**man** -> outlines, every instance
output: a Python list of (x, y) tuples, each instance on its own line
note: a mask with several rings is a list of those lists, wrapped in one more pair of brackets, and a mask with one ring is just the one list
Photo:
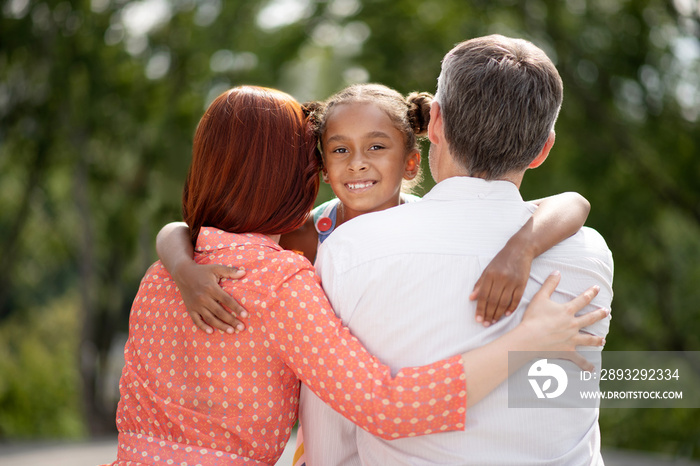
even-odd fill
[[(541, 50), (526, 41), (496, 35), (462, 42), (444, 57), (429, 128), (431, 173), (438, 184), (421, 201), (355, 219), (340, 227), (321, 247), (316, 265), (333, 308), (368, 349), (394, 369), (421, 364), (484, 345), (514, 328), (535, 292), (553, 270), (561, 271), (561, 281), (553, 299), (567, 301), (594, 284), (602, 289), (586, 311), (611, 306), (613, 262), (602, 236), (587, 227), (534, 260), (524, 297), (514, 313), (488, 328), (477, 322), (469, 294), (484, 268), (510, 237), (529, 219), (535, 207), (523, 201), (518, 191), (525, 171), (544, 162), (554, 142), (554, 124), (562, 102), (562, 82), (553, 64)], [(391, 441), (381, 440), (354, 426), (303, 387), (300, 413), (304, 431), (306, 459), (309, 465), (473, 464), (478, 465), (602, 465), (597, 408), (564, 409), (560, 408), (510, 409), (506, 382), (466, 412), (466, 432), (442, 433)], [(608, 318), (586, 329), (591, 333), (605, 337), (609, 323)]]

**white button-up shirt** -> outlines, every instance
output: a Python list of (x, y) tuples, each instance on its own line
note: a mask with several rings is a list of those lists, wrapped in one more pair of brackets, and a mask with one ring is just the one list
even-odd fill
[[(340, 226), (320, 248), (316, 264), (324, 288), (337, 314), (367, 348), (395, 371), (403, 367), (422, 365), (482, 346), (517, 326), (530, 300), (553, 270), (561, 271), (561, 281), (552, 299), (564, 303), (596, 283), (602, 289), (585, 311), (611, 306), (612, 295), (613, 258), (602, 236), (587, 227), (534, 260), (523, 299), (514, 314), (487, 328), (475, 321), (476, 304), (468, 299), (477, 279), (493, 257), (529, 218), (536, 207), (523, 201), (516, 186), (509, 182), (456, 176), (437, 184), (422, 201), (359, 217)], [(428, 464), (479, 465), (602, 465), (597, 408), (562, 408), (517, 409), (508, 407), (507, 381), (466, 412), (466, 430), (388, 441), (372, 436), (333, 411), (306, 388), (302, 387), (300, 414), (304, 432), (306, 458), (309, 466)], [(610, 318), (586, 328), (592, 334), (606, 336)]]

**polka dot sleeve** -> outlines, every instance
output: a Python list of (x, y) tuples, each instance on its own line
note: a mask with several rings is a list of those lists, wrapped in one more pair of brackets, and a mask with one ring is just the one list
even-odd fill
[(466, 382), (460, 355), (427, 366), (402, 369), (392, 378), (390, 368), (368, 353), (365, 349), (336, 316), (320, 286), (320, 280), (311, 268), (305, 268), (295, 273), (273, 288), (267, 300), (260, 304), (259, 313), (267, 331), (270, 344), (274, 346), (283, 360), (309, 388), (334, 409), (363, 429), (383, 438), (390, 439), (464, 429), (466, 405)]

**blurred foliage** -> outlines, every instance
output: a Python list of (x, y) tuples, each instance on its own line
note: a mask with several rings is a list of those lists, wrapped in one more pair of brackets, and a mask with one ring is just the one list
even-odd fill
[[(0, 433), (1, 437), (95, 434), (114, 429), (114, 399), (103, 394), (110, 383), (109, 353), (126, 327), (130, 305), (143, 272), (155, 258), (153, 239), (160, 225), (179, 218), (181, 187), (189, 162), (192, 133), (206, 105), (221, 91), (244, 82), (280, 88), (301, 100), (322, 99), (353, 81), (378, 81), (403, 91), (434, 90), (441, 58), (456, 42), (491, 32), (530, 39), (554, 59), (565, 83), (565, 100), (557, 126), (557, 142), (546, 164), (526, 176), (522, 193), (529, 199), (569, 190), (581, 192), (593, 205), (588, 224), (604, 234), (616, 261), (614, 315), (607, 350), (700, 350), (700, 182), (700, 130), (700, 23), (698, 2), (690, 0), (235, 0), (109, 0), (73, 1), (5, 0), (0, 15), (0, 336)], [(700, 421), (695, 410), (603, 410), (600, 417), (605, 446), (658, 451), (680, 456), (700, 457)], [(433, 183), (427, 175), (422, 191), (429, 190)], [(331, 194), (325, 184), (319, 201)], [(60, 335), (66, 346), (55, 346)]]
[(86, 428), (81, 415), (76, 388), (81, 384), (77, 365), (79, 325), (73, 297), (54, 299), (44, 307), (33, 309), (24, 314), (16, 314), (7, 319), (0, 328), (0, 423), (0, 437), (54, 437), (59, 436), (76, 437), (85, 436)]

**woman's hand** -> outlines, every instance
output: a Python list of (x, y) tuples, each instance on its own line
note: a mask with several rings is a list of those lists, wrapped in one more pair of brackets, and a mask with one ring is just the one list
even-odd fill
[(554, 272), (546, 279), (541, 288), (535, 295), (525, 311), (521, 324), (536, 346), (536, 351), (549, 352), (562, 352), (561, 358), (571, 360), (584, 370), (593, 370), (593, 365), (575, 351), (577, 346), (602, 346), (605, 342), (605, 338), (587, 333), (581, 329), (607, 317), (611, 311), (604, 309), (592, 311), (577, 317), (575, 314), (589, 304), (598, 293), (599, 287), (593, 286), (569, 302), (561, 304), (554, 302), (550, 298), (560, 280), (560, 272)]
[(240, 279), (245, 275), (245, 271), (216, 264), (199, 265), (192, 261), (182, 263), (172, 274), (179, 289), (189, 315), (197, 327), (209, 333), (214, 332), (212, 327), (230, 333), (237, 333), (245, 329), (244, 321), (238, 320), (248, 317), (247, 311), (218, 284), (223, 278)]
[(496, 323), (503, 315), (509, 316), (517, 307), (524, 293), (527, 283), (533, 258), (532, 254), (525, 248), (510, 247), (510, 241), (493, 259), (488, 265), (476, 283), (469, 300), (477, 300), (476, 320), (486, 326)]

